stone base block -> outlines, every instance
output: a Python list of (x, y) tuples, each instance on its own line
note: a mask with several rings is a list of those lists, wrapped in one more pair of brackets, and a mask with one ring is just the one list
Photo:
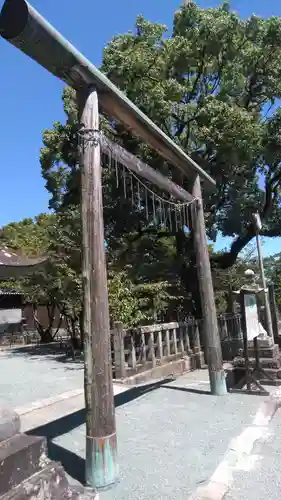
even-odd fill
[[(264, 371), (267, 376), (268, 374), (268, 378), (261, 374), (257, 379), (262, 385), (281, 385), (281, 369), (264, 368)], [(232, 384), (233, 382), (233, 387), (238, 384), (241, 379), (245, 374), (245, 368), (242, 366), (235, 366), (237, 367), (233, 367), (233, 372), (231, 378)]]
[[(278, 356), (277, 358), (260, 358), (260, 364), (263, 369), (271, 368), (274, 369), (280, 369), (281, 367), (281, 360)], [(234, 367), (238, 366), (244, 367), (245, 365), (245, 359), (239, 357), (234, 359)], [(253, 366), (254, 368), (256, 363), (255, 358), (251, 357), (249, 358), (249, 362), (251, 369)]]
[(20, 434), (20, 420), (14, 411), (3, 405), (0, 409), (0, 500), (82, 500), (92, 500), (96, 498), (96, 492), (88, 488), (84, 488), (82, 485), (73, 487), (69, 483), (65, 472), (63, 468), (60, 464), (50, 461), (47, 456), (47, 449), (46, 438), (30, 435)]
[(281, 384), (281, 380), (279, 378), (271, 380), (269, 380), (266, 378), (260, 378), (259, 381), (262, 386), (280, 386)]
[[(260, 347), (259, 350), (259, 356), (262, 358), (273, 358), (278, 357), (280, 356), (279, 347), (277, 344), (275, 344), (271, 347)], [(255, 355), (255, 351), (253, 347), (249, 347), (248, 352), (250, 357), (254, 357)]]
[(62, 466), (54, 462), (50, 462), (42, 471), (36, 473), (11, 490), (1, 497), (1, 500), (59, 500), (57, 499), (66, 500), (94, 500), (97, 494), (83, 488), (75, 487), (72, 488), (69, 484)]
[[(268, 336), (264, 338), (260, 337), (258, 337), (258, 341), (260, 349), (261, 348), (269, 348), (273, 346), (274, 345), (274, 341), (273, 337), (270, 337)], [(254, 345), (254, 341), (249, 341), (248, 343), (249, 347), (255, 346)]]
[(46, 445), (46, 439), (41, 437), (34, 436), (30, 436), (23, 434), (18, 434), (0, 443), (0, 496), (7, 492), (12, 488), (18, 485), (27, 478), (43, 468), (47, 460)]

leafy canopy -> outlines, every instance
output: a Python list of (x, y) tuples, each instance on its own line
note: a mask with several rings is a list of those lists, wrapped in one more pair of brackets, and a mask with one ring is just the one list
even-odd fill
[[(211, 196), (204, 195), (208, 234), (214, 241), (219, 233), (234, 238), (230, 254), (220, 256), (220, 265), (226, 267), (234, 263), (239, 253), (253, 236), (251, 213), (258, 208), (264, 222), (263, 233), (266, 237), (280, 235), (280, 121), (281, 111), (276, 105), (281, 95), (281, 22), (279, 17), (273, 17), (266, 20), (253, 15), (246, 21), (230, 10), (228, 3), (224, 2), (219, 8), (201, 9), (192, 3), (175, 12), (172, 35), (168, 35), (166, 26), (150, 22), (141, 16), (136, 19), (135, 31), (115, 37), (104, 50), (102, 71), (126, 93), (128, 97), (210, 173), (217, 181), (217, 191)], [(41, 152), (42, 173), (51, 196), (50, 205), (56, 209), (67, 203), (78, 203), (79, 185), (79, 171), (77, 167), (77, 112), (74, 95), (71, 89), (65, 89), (63, 96), (64, 106), (67, 116), (67, 124), (54, 123), (54, 128), (43, 133), (44, 147)], [(103, 129), (114, 129), (116, 136), (131, 152), (141, 154), (152, 166), (168, 173), (168, 167), (162, 159), (126, 132), (120, 124), (103, 120)], [(124, 206), (114, 203), (114, 191), (106, 186), (105, 213), (106, 229), (120, 233), (120, 220), (124, 223)], [(127, 224), (125, 230), (134, 229), (137, 223), (125, 206)], [(178, 183), (187, 184), (176, 171), (171, 174)]]
[[(219, 233), (234, 238), (230, 252), (210, 255), (215, 270), (232, 267), (239, 254), (255, 235), (250, 214), (259, 209), (263, 223), (262, 235), (275, 237), (281, 234), (280, 199), (281, 110), (278, 104), (281, 94), (281, 21), (279, 17), (264, 19), (254, 16), (245, 21), (231, 10), (225, 1), (221, 6), (210, 9), (201, 9), (192, 3), (179, 9), (174, 16), (172, 34), (163, 25), (150, 22), (141, 16), (137, 18), (134, 31), (115, 37), (104, 49), (102, 71), (127, 94), (129, 98), (217, 180), (217, 189), (212, 195), (204, 192), (206, 223), (209, 238), (215, 241)], [(103, 171), (104, 216), (109, 266), (113, 265), (114, 273), (124, 272), (124, 262), (130, 266), (125, 273), (112, 278), (112, 290), (116, 290), (116, 282), (128, 289), (128, 309), (134, 317), (135, 303), (130, 293), (142, 286), (161, 286), (161, 307), (167, 310), (177, 296), (177, 308), (185, 301), (194, 303), (198, 294), (195, 277), (196, 271), (192, 250), (192, 235), (152, 229), (132, 207), (130, 196), (126, 200), (118, 189), (110, 166), (105, 163)], [(54, 256), (56, 246), (61, 262), (56, 261), (56, 268), (64, 276), (61, 296), (68, 297), (77, 304), (81, 288), (79, 243), (80, 239), (79, 224), (80, 174), (77, 158), (77, 139), (78, 121), (75, 95), (72, 89), (64, 88), (63, 103), (66, 114), (66, 123), (55, 122), (52, 129), (44, 131), (41, 155), (41, 168), (50, 196), (50, 207), (57, 213), (50, 252)], [(125, 130), (121, 124), (102, 116), (102, 129), (131, 152), (145, 159), (150, 165), (173, 178), (177, 183), (188, 189), (190, 180), (184, 178), (153, 151)], [(152, 261), (138, 258), (145, 254), (152, 255)], [(127, 278), (131, 284), (127, 287)]]

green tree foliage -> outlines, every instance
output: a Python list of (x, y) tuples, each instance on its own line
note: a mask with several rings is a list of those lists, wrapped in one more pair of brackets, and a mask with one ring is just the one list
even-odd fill
[(126, 272), (109, 273), (108, 285), (110, 317), (112, 325), (116, 322), (121, 322), (125, 327), (136, 326), (144, 319), (139, 306), (139, 301), (136, 295), (133, 285)]
[(281, 311), (281, 253), (278, 253), (264, 259), (264, 267), (265, 271), (266, 279), (268, 283), (272, 283), (274, 286), (276, 302), (279, 311)]
[[(30, 219), (8, 225), (3, 227), (0, 236), (0, 244), (7, 245), (25, 255), (43, 255), (49, 259), (44, 267), (29, 275), (21, 278), (6, 280), (0, 285), (7, 288), (20, 290), (24, 295), (25, 301), (33, 305), (34, 320), (42, 342), (51, 342), (55, 337), (58, 329), (54, 327), (55, 314), (58, 309), (76, 347), (78, 342), (78, 338), (83, 331), (81, 322), (82, 304), (81, 253), (81, 226), (80, 213), (77, 206), (73, 207), (69, 206), (67, 210), (60, 211), (55, 215), (42, 214), (34, 219)], [(146, 284), (137, 285), (132, 281), (134, 275), (128, 272), (115, 270), (113, 257), (109, 253), (108, 260), (110, 265), (108, 282), (111, 325), (116, 321), (120, 321), (127, 327), (135, 326), (141, 322), (151, 321), (155, 314), (162, 312), (164, 308), (166, 295), (162, 291), (165, 287), (166, 283)], [(49, 321), (47, 325), (42, 325), (39, 320), (37, 312), (38, 306), (46, 306)]]
[[(247, 246), (240, 255), (233, 266), (226, 269), (221, 269), (217, 266), (214, 267), (213, 272), (213, 284), (215, 291), (217, 313), (220, 314), (227, 312), (231, 313), (232, 311), (231, 301), (229, 295), (231, 291), (239, 291), (246, 282), (245, 271), (249, 269), (255, 272), (256, 281), (260, 282), (260, 272), (257, 260), (255, 243), (254, 243)], [(220, 256), (220, 253), (214, 255), (215, 258)], [(210, 252), (213, 252), (212, 248)]]
[[(150, 22), (141, 16), (137, 18), (134, 31), (114, 38), (104, 50), (102, 71), (125, 92), (128, 97), (217, 180), (217, 188), (213, 194), (204, 192), (206, 222), (209, 238), (215, 241), (219, 233), (234, 238), (229, 252), (211, 255), (214, 271), (229, 268), (234, 265), (240, 252), (252, 239), (255, 232), (250, 218), (253, 211), (259, 210), (263, 223), (263, 236), (280, 236), (280, 122), (281, 110), (277, 105), (281, 95), (281, 19), (273, 16), (267, 20), (254, 16), (245, 21), (230, 10), (228, 3), (224, 2), (219, 8), (201, 9), (193, 3), (181, 8), (175, 13), (172, 34), (168, 34), (165, 26)], [(135, 275), (130, 278), (134, 286), (167, 283), (162, 289), (164, 295), (175, 286), (184, 288), (184, 294), (177, 289), (177, 296), (189, 301), (192, 294), (192, 307), (200, 316), (194, 257), (192, 253), (192, 237), (182, 232), (173, 233), (149, 227), (133, 205), (130, 195), (125, 199), (117, 188), (110, 165), (104, 164), (103, 173), (105, 232), (109, 255), (114, 261), (115, 269), (123, 270), (124, 252), (131, 251), (133, 241), (136, 255), (152, 241), (159, 251), (155, 253), (153, 265), (140, 265), (132, 253), (130, 264)], [(53, 128), (44, 132), (41, 159), (42, 172), (50, 197), (50, 207), (59, 212), (67, 212), (70, 206), (77, 206), (80, 198), (80, 173), (77, 164), (77, 133), (78, 127), (77, 110), (74, 92), (67, 87), (63, 93), (63, 102), (66, 115), (66, 123), (55, 122)], [(102, 116), (102, 129), (131, 152), (145, 159), (149, 164), (188, 189), (190, 182), (170, 166), (153, 151), (136, 139), (118, 123)], [(168, 260), (172, 268), (168, 277), (166, 264), (167, 250), (163, 242), (168, 240), (172, 255)]]
[[(274, 236), (280, 234), (279, 186), (280, 172), (280, 111), (279, 107), (268, 119), (269, 108), (273, 107), (281, 92), (280, 77), (281, 73), (280, 50), (281, 22), (280, 18), (261, 19), (255, 16), (246, 21), (240, 19), (238, 15), (230, 11), (228, 4), (224, 3), (221, 7), (202, 10), (194, 4), (184, 7), (175, 14), (172, 37), (165, 37), (166, 27), (149, 23), (140, 16), (137, 20), (135, 33), (118, 36), (106, 47), (104, 54), (103, 69), (112, 80), (123, 89), (130, 98), (173, 138), (217, 180), (217, 189), (213, 196), (205, 196), (205, 206), (209, 236), (215, 239), (219, 231), (225, 236), (235, 237), (230, 251), (219, 257), (220, 267), (228, 267), (234, 263), (239, 253), (254, 236), (251, 214), (255, 209), (260, 210), (264, 224), (263, 235)], [(260, 188), (259, 179), (261, 174), (265, 185)]]
[[(52, 340), (56, 333), (53, 329), (56, 311), (58, 304), (54, 293), (55, 285), (55, 278), (54, 267), (49, 261), (45, 267), (33, 273), (29, 276), (10, 279), (1, 284), (7, 288), (16, 289), (21, 291), (25, 297), (25, 301), (33, 305), (33, 313), (36, 326), (41, 338), (42, 342), (48, 342)], [(33, 219), (25, 219), (19, 222), (11, 223), (3, 227), (0, 233), (0, 244), (16, 250), (22, 255), (31, 257), (36, 256), (48, 255), (49, 241), (49, 233), (55, 221), (55, 216), (52, 214), (41, 214)], [(37, 314), (37, 309), (40, 304), (46, 307), (48, 315), (48, 325), (42, 325), (39, 320)]]
[(19, 222), (15, 222), (8, 224), (1, 229), (0, 234), (0, 241), (1, 245), (6, 245), (19, 251), (26, 255), (32, 256), (36, 256), (44, 254), (48, 246), (48, 230), (52, 225), (55, 219), (54, 214), (41, 214), (34, 218), (26, 218)]

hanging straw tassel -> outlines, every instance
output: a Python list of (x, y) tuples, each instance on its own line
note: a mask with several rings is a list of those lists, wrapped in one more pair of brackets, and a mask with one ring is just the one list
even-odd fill
[(124, 166), (123, 167), (123, 181), (124, 195), (125, 199), (127, 198), (126, 183), (126, 170)]

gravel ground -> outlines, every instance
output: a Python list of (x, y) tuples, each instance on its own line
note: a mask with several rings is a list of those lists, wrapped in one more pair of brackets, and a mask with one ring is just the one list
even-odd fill
[[(131, 401), (117, 407), (118, 458), (120, 467), (120, 481), (114, 488), (100, 494), (101, 500), (119, 499), (126, 500), (176, 500), (186, 499), (198, 486), (203, 484), (208, 480), (223, 457), (230, 440), (240, 434), (245, 426), (249, 425), (261, 402), (258, 396), (230, 395), (220, 398), (214, 397), (204, 393), (208, 389), (208, 385), (192, 381), (189, 373), (175, 381), (166, 384)], [(53, 458), (61, 459), (72, 476), (83, 481), (85, 442), (85, 426), (77, 421), (77, 427), (67, 432), (63, 431), (52, 440)], [(203, 392), (191, 392), (192, 388)]]
[[(38, 400), (49, 398), (74, 389), (83, 388), (83, 365), (78, 362), (64, 362), (64, 358), (61, 354), (42, 354), (42, 350), (37, 348), (30, 349), (24, 348), (10, 349), (0, 353), (0, 399), (13, 407), (23, 406)], [(45, 347), (44, 353), (48, 350)]]
[[(117, 410), (118, 459), (120, 468), (120, 480), (114, 488), (100, 494), (100, 500), (185, 500), (200, 485), (206, 483), (222, 459), (231, 439), (240, 434), (244, 428), (250, 424), (263, 399), (259, 397), (233, 394), (222, 397), (215, 397), (208, 394), (207, 371), (198, 371), (183, 376), (174, 381), (167, 381), (153, 390), (140, 388), (132, 391), (134, 398), (130, 399), (127, 392), (124, 399), (117, 397)], [(0, 398), (13, 407), (17, 407), (83, 387), (83, 367), (81, 363), (63, 362), (60, 354), (43, 354), (36, 349), (32, 354), (25, 349), (14, 349), (0, 353), (1, 376), (0, 381)], [(273, 500), (279, 500), (281, 484), (279, 473), (281, 466), (280, 450), (281, 446), (281, 412), (272, 423), (272, 434), (265, 443), (257, 443), (252, 471), (238, 473), (226, 500), (262, 500), (267, 497)], [(41, 428), (39, 434), (49, 436), (49, 453), (51, 458), (62, 462), (73, 481), (83, 481), (84, 470), (85, 438), (84, 411), (81, 411)]]
[(272, 421), (269, 430), (269, 434), (262, 440), (256, 443), (252, 455), (252, 459), (248, 470), (244, 471), (240, 471), (235, 474), (234, 481), (229, 493), (226, 495), (225, 500), (263, 500), (267, 499), (274, 500), (280, 500), (281, 492), (281, 479), (280, 475), (281, 465), (281, 411), (279, 410)]

